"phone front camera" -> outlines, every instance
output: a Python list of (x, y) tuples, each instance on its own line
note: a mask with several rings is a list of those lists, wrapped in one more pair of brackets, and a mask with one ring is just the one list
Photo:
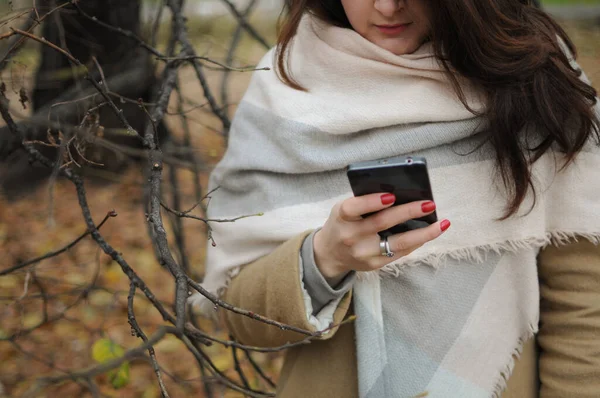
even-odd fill
[(412, 164), (413, 162), (412, 158), (408, 158), (406, 161), (407, 164)]

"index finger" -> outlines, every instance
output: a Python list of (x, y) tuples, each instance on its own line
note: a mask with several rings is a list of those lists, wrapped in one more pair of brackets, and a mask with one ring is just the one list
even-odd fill
[(377, 193), (349, 198), (343, 201), (339, 209), (339, 218), (345, 221), (355, 221), (361, 219), (361, 216), (387, 208), (394, 204), (396, 198), (394, 194), (388, 193)]

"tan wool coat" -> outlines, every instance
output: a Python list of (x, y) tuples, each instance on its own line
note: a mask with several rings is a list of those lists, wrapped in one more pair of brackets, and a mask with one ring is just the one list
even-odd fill
[[(517, 361), (502, 398), (600, 398), (600, 248), (587, 241), (582, 240), (559, 248), (550, 246), (541, 250), (538, 259), (540, 291), (540, 330), (536, 337), (525, 344), (522, 355)], [(277, 397), (284, 398), (358, 398), (355, 339), (353, 323), (346, 323), (317, 340), (287, 350), (277, 389)], [(250, 310), (274, 320), (315, 332), (314, 327), (307, 321), (299, 270), (299, 252), (308, 231), (286, 242), (268, 255), (244, 267), (231, 283), (225, 297), (226, 301), (236, 306)], [(290, 331), (286, 331), (227, 311), (224, 316), (231, 334), (242, 343), (262, 347), (272, 347), (302, 340), (306, 336)], [(334, 323), (338, 324), (351, 313), (352, 290), (342, 298), (334, 316)]]

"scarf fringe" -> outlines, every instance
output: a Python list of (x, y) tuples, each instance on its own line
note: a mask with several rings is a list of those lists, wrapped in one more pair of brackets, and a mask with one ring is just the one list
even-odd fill
[[(359, 272), (357, 277), (362, 280), (367, 280), (374, 277), (398, 277), (408, 267), (425, 264), (439, 269), (448, 258), (456, 260), (469, 261), (480, 263), (486, 261), (488, 253), (492, 252), (498, 254), (505, 252), (515, 253), (523, 249), (542, 248), (551, 244), (556, 246), (565, 245), (571, 242), (576, 242), (581, 238), (585, 239), (596, 245), (600, 243), (600, 232), (580, 232), (550, 231), (543, 237), (534, 237), (518, 240), (510, 240), (471, 247), (465, 247), (441, 253), (432, 253), (405, 263), (392, 263), (375, 272)], [(200, 293), (196, 292), (188, 298), (188, 303), (196, 314), (204, 316), (208, 318), (217, 319), (218, 307)], [(215, 294), (218, 298), (222, 298), (233, 278), (241, 271), (239, 266), (228, 271), (227, 275), (223, 283), (211, 287), (205, 286), (209, 292)]]
[(522, 239), (508, 240), (470, 247), (464, 247), (451, 250), (440, 253), (432, 253), (426, 254), (422, 257), (413, 258), (406, 262), (392, 263), (385, 266), (378, 271), (374, 272), (362, 272), (358, 273), (358, 279), (365, 280), (376, 276), (383, 277), (397, 277), (404, 272), (405, 268), (420, 265), (429, 265), (436, 269), (442, 267), (446, 262), (449, 259), (479, 263), (486, 261), (488, 253), (493, 253), (497, 254), (506, 253), (516, 253), (521, 250), (542, 248), (551, 245), (559, 246), (567, 244), (571, 242), (576, 242), (581, 238), (585, 239), (596, 245), (600, 244), (600, 231), (596, 232), (580, 232), (552, 231), (541, 237), (533, 237)]
[(516, 362), (522, 355), (524, 345), (532, 338), (533, 338), (538, 331), (537, 322), (534, 324), (530, 324), (528, 329), (519, 340), (516, 346), (511, 354), (503, 371), (502, 370), (494, 384), (494, 388), (491, 397), (494, 398), (500, 398), (507, 387), (508, 381), (514, 369)]

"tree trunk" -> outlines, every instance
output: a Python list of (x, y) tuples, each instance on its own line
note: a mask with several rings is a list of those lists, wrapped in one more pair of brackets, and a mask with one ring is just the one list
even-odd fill
[[(73, 56), (86, 66), (96, 81), (106, 80), (109, 90), (129, 99), (149, 101), (155, 80), (152, 61), (148, 52), (137, 45), (135, 41), (103, 27), (80, 14), (74, 6), (68, 6), (48, 17), (44, 22), (42, 36), (50, 42), (69, 51)], [(75, 101), (97, 92), (78, 69), (63, 55), (48, 46), (43, 45), (39, 47), (41, 61), (35, 79), (35, 84), (31, 99), (33, 115), (30, 120), (46, 120), (66, 126), (77, 126), (82, 122), (87, 110), (103, 101), (99, 95), (80, 101)], [(140, 34), (140, 0), (80, 0), (78, 4), (84, 12), (102, 22)], [(0, 178), (3, 190), (9, 195), (36, 186), (35, 182), (47, 178), (50, 172), (44, 168), (32, 167), (21, 150), (10, 156), (0, 168)], [(88, 119), (87, 125), (101, 126), (102, 137), (114, 143), (140, 149), (142, 144), (139, 138), (125, 134), (123, 125), (108, 106), (103, 106)], [(131, 158), (96, 145), (88, 145), (83, 158), (79, 159), (78, 164), (90, 166), (86, 159), (103, 164), (102, 169), (115, 172), (127, 166)], [(149, 119), (138, 104), (113, 98), (133, 128), (141, 134)], [(48, 133), (46, 127), (33, 126), (26, 126), (30, 139), (46, 140)], [(53, 159), (59, 157), (59, 149), (45, 147), (43, 151)], [(158, 126), (160, 139), (167, 136), (167, 128), (162, 124)], [(55, 138), (59, 137), (60, 128), (50, 131)], [(48, 1), (48, 9), (52, 9), (55, 1)], [(2, 147), (11, 147), (3, 142)], [(58, 103), (68, 102), (63, 105), (54, 105)], [(97, 65), (103, 69), (101, 74)]]

